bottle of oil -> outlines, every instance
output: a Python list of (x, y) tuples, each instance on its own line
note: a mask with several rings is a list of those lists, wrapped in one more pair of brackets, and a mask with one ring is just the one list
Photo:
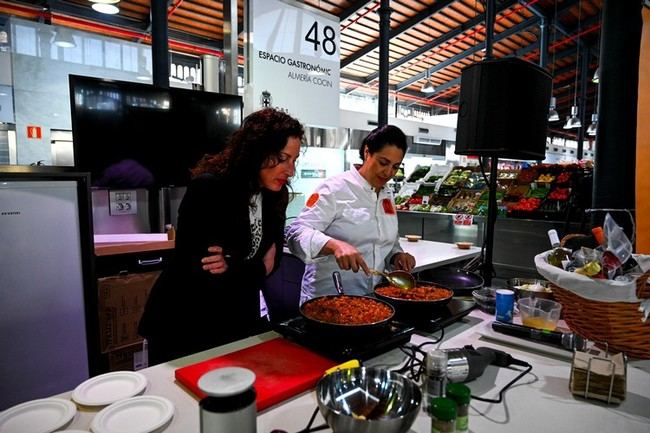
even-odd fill
[(553, 249), (549, 254), (547, 258), (548, 263), (552, 265), (560, 268), (564, 268), (563, 262), (570, 260), (570, 255), (571, 251), (560, 246), (560, 242), (557, 231), (554, 229), (548, 230), (548, 235), (551, 245)]

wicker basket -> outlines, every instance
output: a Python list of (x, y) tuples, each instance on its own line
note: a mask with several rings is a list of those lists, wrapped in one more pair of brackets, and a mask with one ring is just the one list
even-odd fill
[[(561, 303), (565, 321), (571, 330), (594, 342), (607, 343), (610, 350), (625, 352), (629, 356), (644, 359), (650, 359), (650, 319), (645, 322), (641, 321), (643, 314), (639, 309), (640, 302), (606, 302), (587, 299), (580, 296), (570, 290), (551, 284), (555, 299)], [(650, 270), (636, 280), (636, 292), (637, 298), (645, 299), (650, 298), (650, 286), (648, 282)]]

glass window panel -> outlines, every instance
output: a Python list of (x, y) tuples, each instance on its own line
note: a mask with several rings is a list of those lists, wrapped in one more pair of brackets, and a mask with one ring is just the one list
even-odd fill
[(102, 41), (94, 38), (85, 37), (83, 40), (84, 46), (85, 64), (93, 66), (103, 66), (103, 52)]
[(35, 56), (37, 55), (36, 38), (36, 29), (32, 27), (28, 27), (18, 24), (14, 26), (15, 34), (11, 41), (14, 43), (14, 53)]
[(138, 52), (137, 48), (132, 46), (122, 45), (123, 65), (123, 70), (125, 71), (138, 72)]
[(121, 48), (121, 44), (113, 42), (105, 41), (104, 44), (104, 61), (107, 68), (117, 69), (121, 69), (122, 67)]
[(82, 38), (72, 35), (72, 37), (75, 43), (75, 47), (65, 48), (63, 50), (63, 61), (68, 62), (74, 63), (83, 64), (83, 51), (81, 41), (82, 43)]

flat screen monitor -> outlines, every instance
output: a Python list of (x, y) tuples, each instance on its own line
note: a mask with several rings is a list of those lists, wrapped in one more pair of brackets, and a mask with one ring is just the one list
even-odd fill
[(74, 162), (76, 170), (90, 172), (92, 186), (111, 188), (156, 188), (186, 185), (190, 179), (190, 170), (205, 153), (218, 153), (224, 146), (227, 139), (242, 123), (242, 98), (234, 95), (170, 88), (158, 88), (151, 85), (70, 75), (70, 85)]

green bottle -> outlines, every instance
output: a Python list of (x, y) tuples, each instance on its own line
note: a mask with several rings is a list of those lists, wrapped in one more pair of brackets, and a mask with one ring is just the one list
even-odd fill
[(448, 383), (446, 389), (446, 393), (447, 397), (455, 401), (457, 406), (456, 431), (458, 433), (464, 433), (468, 431), (468, 411), (471, 398), (471, 392), (470, 388), (463, 384), (459, 383)]
[(455, 433), (456, 429), (456, 404), (454, 400), (444, 397), (438, 397), (431, 400), (430, 409), (430, 414), (432, 418), (432, 424), (431, 433)]

